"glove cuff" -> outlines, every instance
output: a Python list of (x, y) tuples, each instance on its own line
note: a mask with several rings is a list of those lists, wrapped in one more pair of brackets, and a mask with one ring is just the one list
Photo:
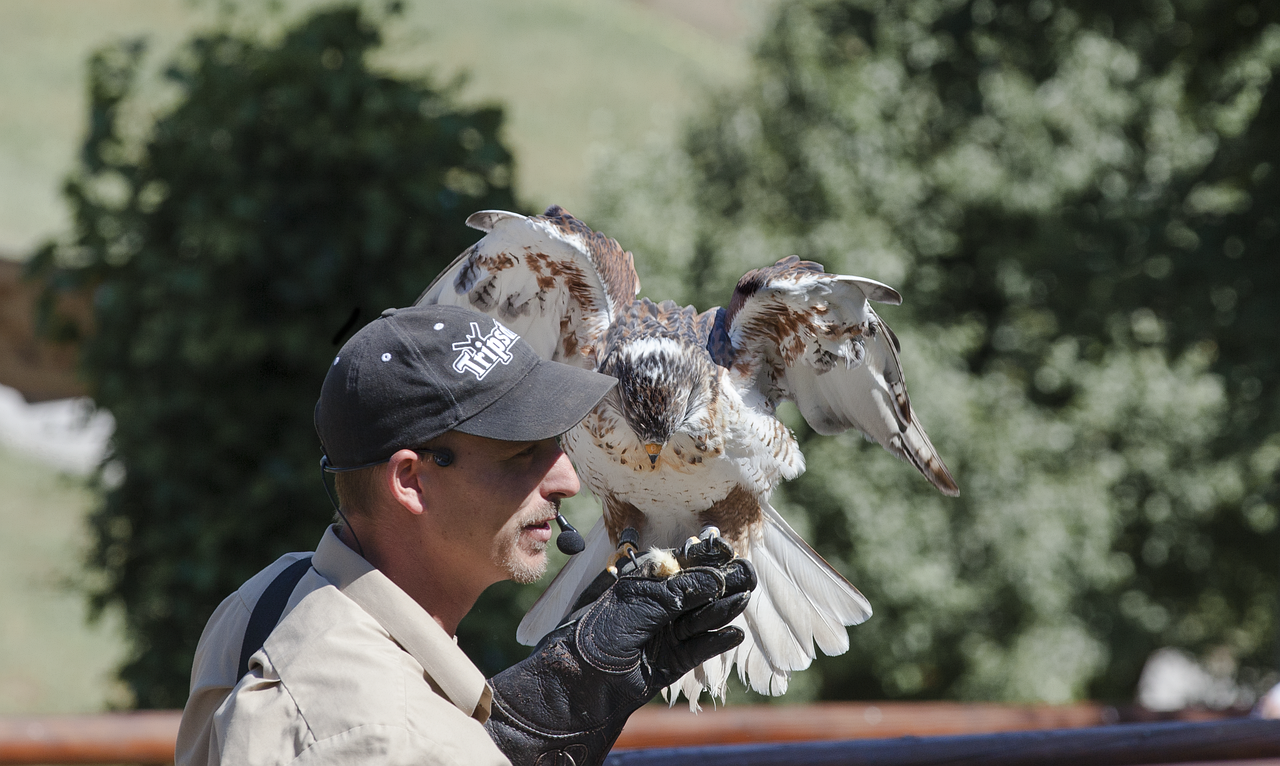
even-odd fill
[(648, 699), (634, 699), (626, 690), (636, 682), (616, 676), (599, 677), (567, 638), (574, 625), (565, 625), (543, 640), (530, 658), (491, 678), (492, 699), (490, 716), (485, 726), (501, 751), (509, 757), (515, 766), (553, 766), (601, 764), (618, 737), (629, 715)]
[[(492, 702), (491, 715), (485, 726), (494, 742), (512, 761), (514, 766), (561, 766), (566, 765), (583, 766), (602, 763), (621, 731), (622, 725), (611, 721), (585, 730), (569, 732), (548, 730), (527, 720), (495, 690)], [(515, 753), (525, 757), (517, 760)]]

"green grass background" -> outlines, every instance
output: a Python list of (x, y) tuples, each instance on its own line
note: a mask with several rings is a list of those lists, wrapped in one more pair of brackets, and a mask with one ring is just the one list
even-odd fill
[(0, 602), (4, 617), (0, 622), (0, 714), (35, 712), (59, 713), (90, 712), (127, 700), (122, 689), (113, 680), (113, 670), (123, 653), (119, 616), (110, 612), (90, 625), (82, 589), (84, 580), (78, 564), (86, 541), (82, 520), (93, 500), (82, 481), (68, 477), (12, 451), (0, 450)]
[[(556, 202), (571, 209), (586, 210), (585, 185), (595, 155), (613, 148), (632, 146), (647, 138), (673, 136), (681, 118), (704, 98), (708, 88), (741, 81), (747, 64), (746, 40), (766, 7), (766, 0), (701, 0), (692, 8), (670, 0), (406, 0), (404, 15), (389, 25), (381, 64), (406, 73), (429, 74), (443, 82), (467, 74), (461, 97), (468, 102), (499, 102), (508, 109), (507, 138), (519, 161), (517, 182), (523, 199), (540, 206)], [(84, 62), (90, 50), (114, 40), (145, 35), (150, 41), (151, 77), (144, 82), (143, 101), (151, 108), (163, 108), (165, 92), (157, 73), (164, 60), (190, 32), (216, 19), (216, 3), (172, 0), (3, 0), (0, 4), (0, 251), (17, 258), (42, 239), (65, 229), (67, 217), (59, 198), (60, 179), (72, 165), (85, 122)], [(256, 9), (246, 14), (246, 25), (270, 28), (324, 3), (291, 0), (275, 18)]]
[[(521, 199), (538, 207), (555, 202), (581, 214), (591, 209), (586, 183), (598, 158), (645, 142), (673, 140), (681, 122), (711, 90), (744, 80), (749, 39), (769, 0), (416, 0), (407, 0), (404, 15), (388, 28), (382, 65), (447, 81), (465, 71), (462, 101), (502, 103), (507, 109), (506, 139), (517, 155), (517, 186)], [(168, 0), (0, 0), (0, 257), (21, 258), (39, 242), (67, 229), (67, 212), (60, 199), (60, 181), (73, 164), (85, 123), (84, 63), (91, 50), (117, 39), (146, 35), (150, 41), (149, 74), (143, 81), (137, 125), (145, 125), (150, 112), (163, 109), (167, 94), (158, 73), (164, 61), (191, 32), (216, 18), (217, 3)], [(111, 677), (125, 650), (118, 618), (110, 613), (94, 625), (87, 622), (80, 563), (85, 542), (83, 519), (94, 500), (81, 481), (14, 452), (0, 451), (0, 713), (89, 712), (128, 702)], [(274, 27), (320, 3), (290, 2), (275, 19), (258, 15), (245, 23)], [(586, 530), (597, 513), (585, 497), (573, 503), (571, 514)]]

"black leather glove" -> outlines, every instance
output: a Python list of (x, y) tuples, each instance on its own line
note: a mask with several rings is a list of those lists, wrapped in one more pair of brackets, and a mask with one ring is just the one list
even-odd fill
[(592, 603), (581, 599), (572, 619), (545, 636), (529, 657), (489, 680), (493, 690), (492, 715), (485, 725), (497, 746), (517, 766), (579, 766), (602, 763), (630, 714), (696, 666), (740, 644), (745, 636), (739, 628), (725, 625), (744, 610), (757, 578), (750, 562), (732, 557), (732, 550), (722, 543), (704, 543), (684, 558), (690, 566), (669, 577), (653, 574), (653, 560), (642, 556), (638, 568), (627, 562), (616, 579), (604, 572), (583, 595), (600, 594)]

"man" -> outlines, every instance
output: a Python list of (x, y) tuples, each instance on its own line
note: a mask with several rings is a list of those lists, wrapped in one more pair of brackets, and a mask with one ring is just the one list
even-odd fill
[[(602, 762), (628, 715), (694, 666), (741, 643), (742, 631), (725, 625), (744, 609), (755, 578), (749, 564), (713, 546), (692, 552), (683, 571), (660, 577), (642, 568), (597, 580), (569, 622), (547, 636), (529, 658), (487, 681), (456, 645), (455, 629), (486, 587), (505, 578), (529, 583), (541, 576), (559, 501), (578, 492), (578, 479), (555, 438), (581, 420), (612, 387), (613, 378), (542, 360), (511, 330), (476, 312), (453, 307), (427, 306), (387, 311), (344, 345), (327, 373), (315, 414), (327, 470), (334, 471), (344, 522), (327, 530), (313, 557), (291, 553), (258, 574), (219, 606), (200, 639), (177, 746), (177, 764), (504, 764), (580, 764)], [(268, 605), (280, 601), (278, 624)]]

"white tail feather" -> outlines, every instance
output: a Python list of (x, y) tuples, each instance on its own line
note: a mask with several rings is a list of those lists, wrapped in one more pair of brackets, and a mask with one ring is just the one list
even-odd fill
[(744, 628), (748, 636), (738, 648), (695, 669), (669, 688), (669, 699), (673, 705), (681, 693), (690, 698), (690, 708), (697, 710), (697, 697), (689, 692), (706, 688), (723, 700), (729, 667), (736, 663), (741, 681), (758, 693), (777, 696), (785, 693), (792, 672), (808, 668), (816, 654), (814, 643), (827, 655), (839, 655), (850, 646), (846, 626), (859, 624), (871, 616), (871, 607), (861, 593), (812, 550), (766, 500), (761, 502), (765, 523), (751, 550), (745, 553), (755, 566), (760, 580), (744, 614), (732, 623)]
[[(778, 602), (792, 594), (773, 590), (778, 586), (777, 578), (781, 576), (776, 564), (767, 553), (753, 551), (751, 559), (759, 576), (760, 584), (750, 601), (745, 613), (753, 640), (758, 644), (771, 669), (783, 672), (804, 669), (810, 664), (812, 657), (812, 647), (807, 652), (803, 642), (807, 637), (797, 636), (795, 632), (799, 626), (791, 626), (779, 612)], [(752, 688), (758, 689), (767, 679), (750, 677)]]
[(700, 712), (701, 708), (698, 701), (703, 685), (702, 681), (697, 676), (700, 668), (695, 668), (672, 685), (670, 696), (670, 704), (674, 705), (681, 692), (690, 700), (690, 710), (695, 713)]

